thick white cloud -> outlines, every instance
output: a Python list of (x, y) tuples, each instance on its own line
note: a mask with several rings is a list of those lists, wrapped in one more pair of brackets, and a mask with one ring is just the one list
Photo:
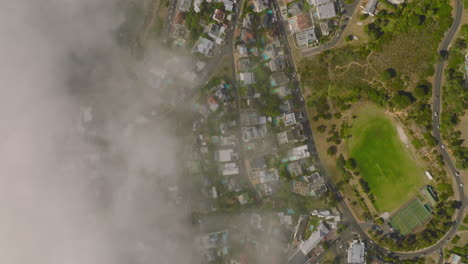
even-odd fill
[[(167, 184), (176, 182), (180, 167), (177, 157), (180, 143), (173, 135), (171, 120), (163, 115), (176, 99), (181, 87), (189, 87), (190, 80), (176, 79), (189, 63), (182, 59), (172, 65), (165, 62), (174, 56), (155, 47), (144, 62), (135, 61), (127, 50), (117, 47), (113, 35), (122, 18), (113, 1), (77, 0), (24, 0), (4, 2), (0, 11), (0, 154), (0, 263), (21, 264), (60, 264), (177, 263), (187, 263), (191, 256), (190, 246), (191, 240), (183, 208), (171, 205), (166, 197)], [(160, 74), (163, 67), (167, 71), (166, 75)]]

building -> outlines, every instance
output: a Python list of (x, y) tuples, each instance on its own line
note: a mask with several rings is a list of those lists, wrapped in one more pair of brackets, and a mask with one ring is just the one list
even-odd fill
[(347, 256), (348, 263), (353, 264), (364, 264), (366, 263), (365, 258), (365, 245), (364, 243), (357, 240), (353, 240), (348, 250), (348, 258)]
[(202, 3), (203, 3), (204, 0), (194, 0), (193, 4), (194, 10), (197, 14), (198, 13), (202, 10), (200, 8)]
[(202, 54), (206, 56), (212, 56), (212, 52), (214, 47), (214, 42), (206, 38), (203, 38), (203, 37), (199, 39), (195, 45), (195, 51)]
[(281, 85), (286, 83), (289, 82), (289, 79), (283, 71), (279, 71), (272, 73), (270, 76), (270, 85), (273, 86)]
[(362, 12), (369, 15), (374, 16), (375, 14), (378, 3), (378, 0), (369, 0), (364, 8)]
[(296, 124), (296, 118), (295, 113), (291, 112), (292, 113), (284, 114), (280, 117), (281, 122), (282, 120), (285, 126), (290, 126)]
[(239, 77), (243, 84), (246, 85), (254, 84), (255, 82), (255, 78), (253, 73), (251, 72), (241, 72), (240, 74), (239, 72)]
[(213, 96), (209, 96), (207, 100), (207, 102), (211, 111), (214, 112), (219, 109), (219, 105), (215, 97)]
[(177, 9), (181, 11), (185, 12), (189, 11), (190, 8), (192, 3), (192, 0), (180, 0), (178, 3)]
[(226, 36), (226, 34), (225, 32), (227, 28), (227, 26), (225, 25), (211, 24), (210, 28), (208, 32), (208, 35), (214, 39), (216, 43), (220, 45), (224, 40)]
[(288, 164), (287, 164), (286, 168), (290, 175), (294, 177), (297, 177), (303, 174), (303, 172), (301, 164), (300, 165), (299, 161), (294, 161), (296, 162), (292, 162)]
[(333, 0), (308, 0), (309, 4), (316, 6), (317, 6), (321, 5), (326, 4), (332, 1)]
[(305, 136), (303, 132), (302, 126), (298, 125), (300, 126), (295, 127), (292, 129), (278, 133), (277, 134), (278, 143), (281, 145), (282, 144), (293, 143), (300, 142), (304, 140), (305, 140)]
[(251, 13), (247, 13), (243, 19), (242, 21), (242, 25), (244, 28), (251, 29), (254, 21), (254, 15)]
[(229, 254), (228, 237), (229, 234), (227, 230), (222, 231), (209, 233), (205, 235), (197, 237), (195, 243), (198, 247), (200, 253), (205, 257), (208, 262), (213, 262), (228, 255)]
[(269, 8), (270, 4), (269, 0), (254, 0), (253, 3), (254, 8), (254, 12), (260, 13), (261, 12), (266, 9)]
[(329, 35), (330, 31), (330, 20), (321, 22), (320, 23), (319, 25), (321, 30), (322, 35), (327, 36)]
[(290, 161), (300, 160), (301, 159), (310, 157), (310, 154), (307, 145), (303, 145), (289, 150), (288, 152), (289, 160)]
[(233, 157), (235, 154), (233, 149), (221, 149), (220, 151), (219, 149), (217, 153), (216, 151), (215, 159), (219, 162), (229, 162), (233, 160)]
[(295, 35), (297, 45), (301, 48), (307, 48), (308, 46), (318, 42), (318, 40), (316, 36), (314, 28), (310, 28), (310, 29), (305, 30), (298, 33)]
[(288, 12), (291, 16), (297, 16), (303, 13), (304, 7), (302, 2), (293, 2), (293, 3), (289, 5)]
[(240, 58), (238, 61), (238, 69), (240, 72), (244, 72), (249, 70), (251, 69), (253, 65), (250, 59), (251, 58), (246, 57), (244, 58)]
[(224, 4), (226, 12), (227, 11), (232, 12), (234, 8), (234, 2), (229, 0), (224, 0)]
[(336, 12), (335, 6), (333, 2), (328, 2), (328, 3), (317, 6), (317, 15), (319, 19), (329, 19), (334, 17), (337, 15)]
[(312, 26), (309, 14), (307, 13), (303, 13), (296, 16), (289, 18), (288, 20), (290, 27), (291, 31), (294, 33), (296, 33), (309, 28)]
[(269, 61), (269, 66), (271, 71), (273, 72), (283, 70), (286, 68), (286, 60), (285, 62), (284, 56), (277, 56), (279, 57), (274, 58)]
[(235, 175), (239, 174), (239, 168), (236, 163), (224, 163), (222, 166), (222, 175), (224, 176), (228, 176)]
[(307, 263), (309, 259), (307, 256), (313, 249), (317, 247), (330, 231), (326, 228), (324, 224), (321, 222), (316, 229), (307, 240), (302, 242), (298, 247), (296, 251), (289, 257), (288, 262), (290, 264), (303, 264)]
[(225, 15), (225, 13), (221, 10), (220, 9), (216, 9), (214, 12), (212, 19), (220, 23), (222, 23), (224, 19)]

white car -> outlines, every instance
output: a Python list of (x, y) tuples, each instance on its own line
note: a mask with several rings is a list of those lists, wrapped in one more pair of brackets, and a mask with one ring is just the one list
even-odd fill
[(460, 187), (463, 187), (463, 185), (464, 184), (460, 183)]
[(434, 116), (437, 117), (438, 115), (438, 113), (436, 112), (434, 112)]
[(442, 144), (441, 147), (443, 149), (445, 149), (445, 145)]

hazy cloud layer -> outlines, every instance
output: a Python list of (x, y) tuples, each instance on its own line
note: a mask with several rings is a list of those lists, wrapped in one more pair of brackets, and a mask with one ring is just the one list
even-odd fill
[(189, 263), (191, 240), (183, 205), (176, 206), (167, 199), (167, 186), (175, 183), (180, 167), (177, 157), (181, 140), (174, 138), (173, 120), (165, 118), (167, 111), (177, 105), (181, 92), (193, 83), (188, 71), (189, 61), (155, 47), (144, 61), (135, 61), (127, 50), (119, 48), (114, 41), (115, 31), (124, 18), (114, 1), (102, 0), (25, 0), (4, 2), (0, 11), (0, 60), (1, 64), (0, 135), (0, 263), (21, 264), (69, 264), (168, 263)]

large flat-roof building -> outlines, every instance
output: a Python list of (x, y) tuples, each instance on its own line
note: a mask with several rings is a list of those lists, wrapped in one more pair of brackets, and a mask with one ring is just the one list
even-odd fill
[(348, 250), (348, 257), (347, 259), (349, 264), (364, 264), (366, 263), (365, 258), (365, 246), (364, 242), (361, 242), (357, 240), (353, 240)]
[(319, 19), (329, 19), (334, 17), (337, 15), (336, 12), (335, 6), (333, 2), (328, 2), (328, 3), (321, 5), (317, 6), (317, 14)]
[(363, 10), (363, 13), (373, 16), (375, 15), (376, 7), (377, 9), (378, 0), (369, 0)]

